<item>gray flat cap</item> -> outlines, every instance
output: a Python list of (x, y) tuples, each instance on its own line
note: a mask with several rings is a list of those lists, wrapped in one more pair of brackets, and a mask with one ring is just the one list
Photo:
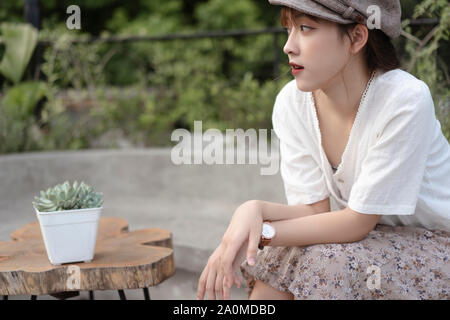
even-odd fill
[(401, 32), (401, 8), (399, 0), (268, 0), (270, 4), (284, 6), (292, 8), (304, 13), (324, 19), (342, 24), (348, 24), (356, 22), (362, 24), (367, 24), (367, 26), (373, 28), (377, 16), (378, 14), (380, 25), (380, 29), (387, 35), (392, 38), (398, 37)]

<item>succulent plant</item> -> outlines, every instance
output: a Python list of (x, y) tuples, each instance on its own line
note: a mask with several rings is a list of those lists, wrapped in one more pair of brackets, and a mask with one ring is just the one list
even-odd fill
[(82, 182), (79, 184), (76, 180), (72, 187), (67, 180), (63, 183), (47, 189), (46, 191), (40, 191), (40, 197), (35, 197), (35, 201), (33, 201), (34, 207), (41, 212), (45, 212), (69, 210), (77, 209), (96, 208), (101, 207), (103, 203), (103, 193), (94, 192), (92, 187)]

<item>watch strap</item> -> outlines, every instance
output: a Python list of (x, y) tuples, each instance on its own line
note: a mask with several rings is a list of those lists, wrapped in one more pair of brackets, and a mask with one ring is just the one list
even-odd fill
[[(258, 248), (259, 250), (263, 250), (264, 246), (266, 246), (270, 243), (272, 239), (269, 239), (265, 238), (261, 233), (260, 241), (258, 245)], [(269, 223), (270, 225), (271, 221), (269, 220), (264, 220), (263, 223)]]
[(260, 242), (258, 246), (258, 249), (263, 250), (264, 246), (266, 246), (270, 243), (271, 239), (269, 239), (261, 238)]

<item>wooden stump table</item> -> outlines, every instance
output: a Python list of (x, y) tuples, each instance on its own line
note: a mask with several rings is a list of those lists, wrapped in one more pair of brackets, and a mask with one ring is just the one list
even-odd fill
[(79, 295), (79, 291), (89, 291), (90, 299), (94, 299), (94, 290), (118, 290), (120, 299), (126, 299), (123, 289), (143, 289), (145, 299), (150, 299), (148, 288), (160, 283), (174, 274), (175, 270), (173, 252), (172, 235), (170, 231), (157, 228), (144, 229), (129, 232), (127, 221), (120, 218), (102, 217), (99, 222), (94, 259), (88, 263), (73, 263), (54, 266), (49, 261), (41, 233), (39, 222), (30, 223), (13, 232), (11, 242), (0, 242), (0, 294), (7, 300), (9, 295), (18, 295), (29, 294), (33, 300), (39, 295), (48, 294), (61, 299)]

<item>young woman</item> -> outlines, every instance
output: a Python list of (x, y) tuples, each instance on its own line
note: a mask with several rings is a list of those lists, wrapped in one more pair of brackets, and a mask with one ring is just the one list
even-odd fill
[[(288, 55), (295, 79), (287, 84), (277, 96), (273, 112), (273, 127), (280, 141), (281, 169), (288, 205), (256, 200), (245, 202), (235, 212), (219, 246), (211, 256), (199, 280), (198, 298), (229, 299), (231, 285), (240, 287), (243, 275), (250, 299), (450, 299), (450, 147), (435, 116), (434, 106), (428, 85), (401, 69), (391, 39), (400, 35), (400, 4), (398, 0), (340, 0), (268, 0), (273, 4), (282, 5), (282, 23), (288, 32), (288, 39), (283, 51)], [(369, 5), (379, 12), (379, 28), (368, 28)], [(264, 227), (273, 230), (262, 242), (263, 221), (272, 222)], [(330, 197), (336, 200), (338, 210), (330, 211)], [(257, 251), (259, 242), (266, 245)]]

